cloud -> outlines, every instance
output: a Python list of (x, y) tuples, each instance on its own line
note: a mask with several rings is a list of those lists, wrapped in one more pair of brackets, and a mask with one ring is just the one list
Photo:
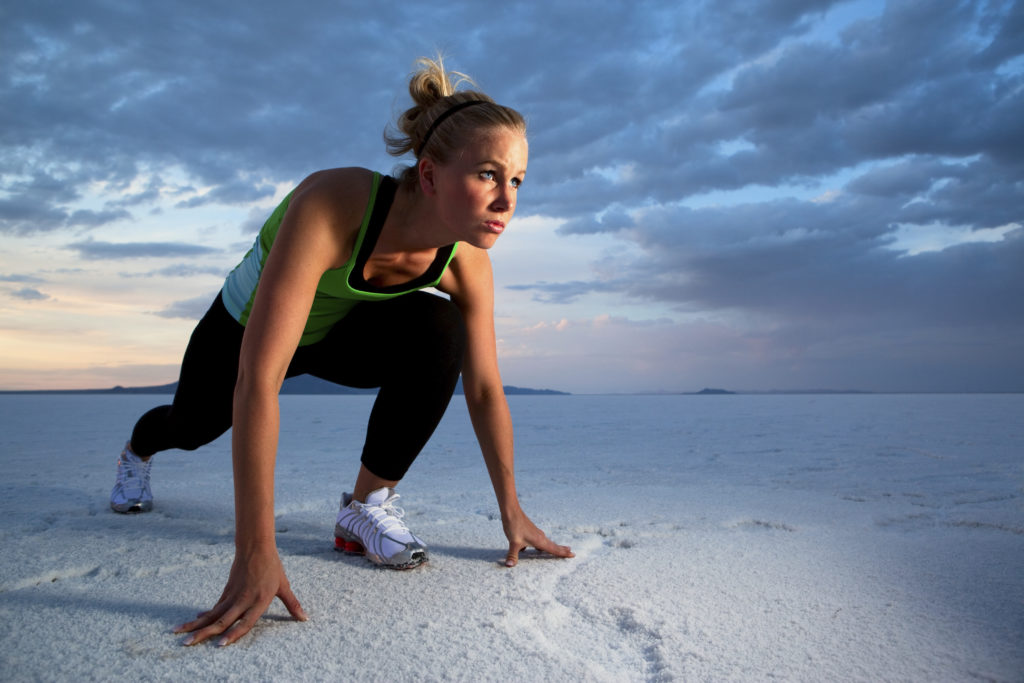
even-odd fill
[[(346, 156), (360, 160), (380, 156), (381, 135), (390, 107), (394, 82), (384, 91), (356, 80), (356, 72), (323, 55), (336, 54), (339, 43), (359, 57), (366, 74), (394, 73), (399, 62), (383, 60), (377, 37), (364, 29), (385, 20), (379, 8), (351, 6), (343, 23), (325, 22), (335, 17), (338, 8), (329, 2), (307, 7), (301, 18), (268, 4), (239, 22), (234, 7), (189, 1), (174, 7), (137, 8), (128, 3), (98, 3), (87, 0), (66, 12), (54, 12), (46, 5), (25, 4), (8, 8), (0, 36), (10, 59), (0, 79), (0, 146), (0, 174), (15, 179), (43, 169), (64, 194), (47, 197), (40, 206), (52, 209), (82, 193), (90, 183), (128, 184), (149, 168), (179, 167), (209, 190), (210, 200), (236, 202), (265, 192), (264, 178), (297, 178)], [(297, 48), (277, 52), (269, 59), (267, 35)], [(151, 187), (138, 201), (155, 196)], [(21, 196), (16, 183), (6, 191)], [(392, 45), (400, 45), (402, 37), (393, 37)]]
[[(660, 111), (660, 125), (618, 129), (614, 164), (628, 164), (635, 172), (618, 179), (583, 173), (541, 191), (540, 210), (572, 217), (559, 228), (564, 235), (610, 233), (641, 247), (641, 256), (613, 262), (613, 271), (591, 281), (520, 283), (515, 288), (534, 290), (536, 300), (560, 304), (588, 292), (620, 291), (638, 300), (662, 302), (683, 311), (719, 311), (734, 317), (749, 316), (778, 331), (777, 344), (796, 344), (801, 335), (851, 338), (865, 328), (908, 334), (914, 327), (931, 331), (914, 336), (923, 345), (933, 345), (935, 332), (954, 339), (964, 327), (979, 326), (1020, 335), (1024, 322), (1019, 302), (1024, 294), (1024, 240), (1018, 227), (996, 242), (971, 241), (971, 232), (1024, 224), (1024, 79), (1019, 69), (999, 69), (1024, 49), (1001, 42), (997, 56), (986, 47), (987, 34), (1005, 35), (1000, 23), (1019, 21), (1020, 4), (995, 3), (1002, 13), (988, 16), (974, 3), (948, 4), (889, 2), (881, 15), (852, 24), (833, 41), (780, 41), (770, 58), (752, 61), (720, 87), (693, 94), (673, 118)], [(891, 248), (906, 226), (964, 228), (964, 243), (912, 256)], [(692, 206), (686, 199), (714, 191), (734, 191), (754, 185), (780, 188), (772, 199)], [(848, 179), (809, 200), (786, 194), (841, 172)], [(586, 194), (590, 209), (572, 198)]]
[(173, 258), (185, 256), (199, 256), (219, 253), (219, 249), (200, 245), (184, 243), (154, 242), (134, 242), (114, 243), (90, 239), (66, 245), (66, 249), (76, 250), (82, 258), (89, 260), (113, 260), (143, 258)]
[(80, 199), (81, 193), (77, 186), (87, 182), (87, 178), (74, 173), (55, 175), (45, 172), (36, 172), (28, 180), (14, 181), (0, 187), (8, 196), (0, 200), (0, 233), (9, 233), (17, 235), (27, 235), (67, 228), (92, 228), (132, 217), (124, 208), (107, 208), (99, 211), (91, 209), (71, 209), (66, 205)]
[(51, 231), (66, 227), (68, 216), (67, 211), (24, 196), (12, 196), (7, 198), (0, 199), (0, 232), (18, 235), (29, 235), (34, 233)]
[[(714, 309), (738, 310), (777, 315), (787, 320), (846, 319), (862, 323), (874, 319), (902, 325), (914, 322), (969, 324), (1021, 321), (1019, 302), (1024, 294), (1024, 229), (1013, 229), (997, 242), (969, 242), (911, 256), (889, 248), (904, 217), (900, 200), (846, 192), (830, 202), (786, 200), (722, 207), (656, 209), (644, 214), (633, 237), (643, 248), (642, 258), (619, 262), (610, 277), (591, 282), (541, 283), (516, 287), (536, 289), (540, 301), (558, 301), (587, 292), (617, 290), (641, 299), (675, 303), (689, 310)], [(910, 204), (906, 210), (914, 220), (923, 213)], [(941, 213), (927, 210), (928, 220), (937, 220)]]
[[(806, 29), (810, 17), (821, 16), (833, 2), (754, 3), (738, 12), (700, 5), (566, 2), (545, 6), (480, 8), (466, 1), (427, 14), (408, 6), (348, 6), (341, 22), (334, 3), (312, 2), (301, 17), (266, 4), (239, 23), (231, 6), (188, 1), (176, 6), (139, 9), (123, 3), (85, 2), (62, 14), (28, 3), (10, 8), (1, 37), (12, 59), (0, 89), (4, 111), (0, 137), (5, 152), (0, 170), (15, 177), (42, 167), (61, 177), (66, 193), (75, 194), (92, 182), (127, 183), (148, 168), (179, 167), (210, 190), (202, 195), (210, 201), (246, 201), (261, 194), (265, 181), (295, 180), (320, 167), (383, 161), (381, 135), (389, 113), (401, 105), (402, 74), (415, 58), (441, 43), (497, 97), (513, 101), (531, 116), (537, 151), (553, 173), (591, 166), (580, 152), (604, 165), (623, 154), (612, 145), (629, 142), (688, 97), (733, 66)], [(485, 32), (461, 27), (499, 25), (508, 42), (546, 46), (506, 62), (490, 59), (492, 40), (481, 40)], [(322, 55), (336, 54), (338, 44), (361, 57), (358, 71)], [(292, 47), (267, 59), (267, 36)], [(549, 69), (550, 64), (575, 64), (573, 69)], [(53, 209), (58, 197), (42, 205)]]
[[(987, 14), (975, 3), (892, 2), (882, 14), (858, 21), (832, 40), (803, 38), (839, 2), (746, 2), (729, 9), (713, 3), (568, 3), (512, 9), (489, 8), (486, 14), (514, 42), (544, 46), (506, 65), (489, 59), (480, 31), (451, 42), (455, 64), (473, 72), (484, 86), (521, 108), (530, 117), (532, 164), (523, 210), (577, 220), (650, 201), (671, 202), (698, 193), (805, 180), (867, 161), (916, 154), (966, 156), (983, 153), (1008, 163), (1021, 161), (1021, 115), (1020, 73), (999, 70), (1022, 51), (1006, 31), (1021, 14), (1017, 5), (994, 2)], [(409, 7), (348, 7), (344, 23), (326, 21), (334, 6), (315, 2), (300, 19), (266, 5), (239, 24), (225, 7), (196, 2), (177, 9), (151, 7), (142, 13), (126, 5), (83, 3), (63, 18), (25, 4), (16, 8), (1, 35), (14, 57), (2, 91), (7, 130), (18, 130), (17, 138), (0, 134), (5, 153), (0, 168), (15, 177), (47, 169), (37, 180), (62, 190), (47, 199), (12, 185), (9, 195), (34, 200), (40, 220), (0, 223), (17, 232), (65, 227), (68, 214), (58, 209), (92, 182), (126, 183), (150, 168), (177, 167), (207, 189), (183, 205), (254, 202), (271, 194), (271, 183), (294, 181), (321, 166), (384, 161), (380, 136), (389, 113), (401, 107), (401, 77), (381, 81), (379, 73), (401, 74), (417, 54), (431, 51), (426, 35), (444, 36), (484, 15), (470, 3), (458, 3), (412, 22), (425, 36), (407, 44)], [(362, 55), (359, 71), (307, 56), (331, 53), (339, 42)], [(297, 46), (266, 61), (264, 34)], [(617, 179), (587, 174), (591, 168), (633, 167), (630, 176)], [(153, 186), (121, 200), (120, 208), (155, 197)], [(749, 146), (736, 154), (722, 154), (721, 143), (739, 140)], [(395, 26), (391, 33), (372, 37), (367, 26)]]
[[(580, 216), (588, 205), (590, 215), (599, 215), (614, 203), (630, 208), (653, 201), (667, 203), (718, 190), (735, 190), (752, 185), (800, 184), (866, 163), (926, 154), (930, 158), (983, 156), (988, 163), (997, 163), (1007, 177), (1019, 176), (1024, 158), (1024, 94), (1020, 69), (1002, 70), (1013, 50), (1003, 50), (1004, 61), (983, 64), (974, 59), (985, 51), (978, 3), (888, 2), (884, 14), (859, 21), (834, 40), (786, 40), (776, 31), (773, 44), (756, 43), (759, 50), (769, 49), (770, 58), (752, 59), (714, 87), (695, 90), (684, 77), (665, 89), (674, 100), (607, 98), (596, 106), (605, 113), (594, 124), (602, 136), (559, 143), (550, 150), (560, 159), (536, 158), (539, 145), (534, 143), (535, 164), (542, 167), (534, 211), (555, 216)], [(635, 172), (618, 182), (586, 175), (584, 169), (629, 164)], [(576, 129), (597, 115), (589, 105), (582, 123), (567, 117)], [(726, 142), (743, 141), (742, 149), (730, 154)], [(657, 76), (667, 75), (672, 69), (663, 66)]]
[(67, 217), (66, 224), (69, 227), (82, 227), (89, 228), (104, 225), (122, 219), (131, 218), (131, 214), (124, 209), (114, 210), (97, 211), (89, 210), (77, 210), (73, 212)]
[(123, 209), (115, 209), (99, 211), (83, 209), (70, 211), (63, 207), (48, 205), (22, 196), (0, 200), (0, 233), (7, 233), (22, 236), (68, 228), (93, 228), (122, 220), (131, 218), (131, 214)]
[(507, 289), (515, 291), (535, 291), (534, 300), (539, 302), (558, 303), (570, 303), (580, 296), (594, 292), (608, 292), (620, 290), (623, 285), (619, 282), (583, 281), (552, 282), (541, 281), (533, 284), (518, 284), (506, 285)]
[(260, 184), (255, 186), (250, 182), (237, 180), (218, 186), (209, 192), (180, 202), (176, 205), (181, 208), (193, 208), (213, 203), (224, 204), (247, 204), (265, 199), (274, 195), (275, 189), (272, 185)]
[(37, 276), (21, 274), (12, 274), (4, 275), (0, 274), (0, 282), (31, 283), (40, 283), (45, 281)]
[[(816, 359), (863, 358), (859, 348), (910, 363), (902, 348), (940, 348), (1005, 358), (1020, 327), (1024, 157), (1024, 3), (1005, 0), (936, 3), (930, 0), (740, 0), (734, 3), (649, 1), (532, 3), (498, 6), (459, 0), (425, 11), (409, 3), (352, 4), (339, 13), (336, 3), (314, 0), (298, 16), (283, 5), (247, 5), (240, 21), (239, 4), (186, 1), (172, 6), (84, 0), (55, 13), (49, 3), (13, 3), (0, 26), (6, 66), (0, 75), (0, 232), (18, 237), (76, 232), (71, 248), (85, 259), (202, 256), (219, 250), (194, 244), (117, 242), (116, 225), (158, 207), (249, 207), (240, 230), (250, 235), (262, 222), (268, 197), (318, 168), (357, 164), (385, 170), (395, 161), (384, 155), (381, 134), (388, 119), (406, 107), (405, 76), (414, 58), (441, 46), (495, 98), (520, 108), (529, 120), (531, 161), (518, 212), (562, 226), (537, 249), (573, 248), (573, 236), (603, 235), (623, 246), (594, 264), (594, 278), (546, 273), (507, 284), (551, 308), (626, 300), (677, 318), (705, 314), (734, 326), (720, 337), (740, 341), (748, 333), (782, 369), (787, 358)], [(907, 235), (934, 235), (953, 236), (929, 251), (907, 250)], [(214, 269), (191, 265), (152, 270), (153, 277), (206, 276)], [(694, 328), (658, 327), (659, 349)], [(529, 45), (509, 59), (495, 57), (495, 45)], [(588, 317), (566, 309), (548, 317), (571, 320)], [(80, 240), (82, 231), (102, 231), (102, 240)], [(941, 367), (956, 365), (953, 355), (936, 355)], [(984, 345), (976, 331), (985, 330), (995, 351)]]
[(33, 288), (26, 288), (28, 287), (11, 292), (11, 296), (26, 301), (41, 301), (50, 299), (51, 297)]
[(183, 263), (172, 265), (142, 273), (132, 273), (128, 272), (120, 273), (120, 276), (126, 278), (163, 278), (167, 277), (182, 278), (188, 278), (197, 276), (208, 275), (222, 278), (226, 276), (227, 272), (224, 268), (213, 266), (199, 266), (192, 264)]
[(215, 293), (186, 300), (176, 301), (160, 311), (156, 311), (152, 314), (165, 318), (180, 318), (190, 320), (198, 320), (206, 313), (214, 299)]

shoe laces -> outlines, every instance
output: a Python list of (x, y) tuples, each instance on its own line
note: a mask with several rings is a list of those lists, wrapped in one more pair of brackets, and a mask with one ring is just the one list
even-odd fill
[(130, 490), (141, 494), (145, 489), (148, 481), (151, 461), (132, 460), (126, 453), (120, 459), (117, 475), (117, 483), (127, 494)]
[(381, 505), (374, 505), (363, 503), (358, 503), (363, 516), (377, 529), (382, 533), (386, 533), (394, 531), (409, 531), (402, 519), (405, 513), (404, 509), (394, 504), (399, 497), (398, 493), (390, 495)]

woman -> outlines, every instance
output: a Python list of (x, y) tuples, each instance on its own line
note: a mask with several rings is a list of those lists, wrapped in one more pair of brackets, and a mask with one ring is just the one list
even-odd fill
[[(267, 220), (252, 250), (229, 276), (219, 297), (198, 325), (186, 350), (174, 404), (153, 409), (139, 420), (121, 457), (110, 506), (121, 513), (150, 510), (149, 457), (168, 448), (196, 449), (233, 426), (232, 445), (236, 517), (236, 554), (224, 592), (214, 608), (175, 630), (188, 633), (187, 646), (217, 635), (225, 645), (245, 635), (277, 596), (297, 620), (307, 616), (292, 593), (275, 545), (273, 507), (274, 467), (279, 426), (278, 394), (285, 377), (306, 373), (355, 387), (380, 387), (369, 422), (358, 475), (352, 492), (343, 495), (335, 531), (337, 548), (362, 553), (380, 565), (408, 569), (426, 560), (426, 548), (402, 521), (394, 489), (441, 419), (461, 371), (467, 404), (496, 495), (509, 545), (505, 564), (515, 566), (520, 551), (530, 546), (560, 557), (573, 557), (570, 548), (552, 543), (519, 508), (514, 478), (512, 424), (498, 369), (493, 321), (493, 280), (487, 252), (510, 222), (527, 163), (525, 124), (520, 114), (475, 91), (458, 92), (440, 60), (421, 59), (408, 87), (415, 105), (399, 117), (397, 134), (387, 138), (389, 152), (397, 156), (413, 150), (417, 161), (396, 181), (357, 167), (316, 172), (300, 183)], [(449, 295), (450, 300), (417, 290), (432, 286)]]

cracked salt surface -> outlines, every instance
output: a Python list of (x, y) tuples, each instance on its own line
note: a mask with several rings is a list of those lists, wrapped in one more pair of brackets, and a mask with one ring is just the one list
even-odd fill
[(518, 568), (502, 568), (505, 546), (497, 510), (465, 411), (456, 403), (399, 490), (410, 526), (430, 545), (431, 563), (411, 572), (390, 572), (331, 550), (335, 506), (355, 474), (370, 397), (284, 397), (277, 489), (278, 545), (293, 588), (312, 618), (300, 625), (276, 602), (250, 635), (231, 648), (183, 648), (171, 628), (217, 600), (233, 558), (233, 511), (228, 438), (193, 453), (165, 452), (153, 464), (155, 510), (139, 516), (114, 515), (106, 507), (118, 452), (135, 418), (155, 401), (147, 396), (0, 396), (0, 542), (0, 680), (105, 680), (126, 672), (139, 679), (683, 681), (704, 680), (1024, 680), (1024, 464), (1022, 458), (1024, 396), (864, 396), (597, 397), (510, 397), (516, 427), (519, 488), (525, 509), (554, 540), (572, 545), (578, 557), (567, 561), (524, 554)]

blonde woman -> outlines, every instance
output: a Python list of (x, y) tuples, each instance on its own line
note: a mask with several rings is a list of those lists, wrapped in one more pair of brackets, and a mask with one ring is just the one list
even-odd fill
[[(246, 634), (277, 596), (297, 620), (307, 617), (290, 587), (275, 544), (273, 492), (279, 421), (278, 394), (285, 377), (306, 373), (354, 387), (379, 387), (352, 492), (344, 494), (335, 529), (336, 546), (387, 567), (412, 568), (427, 560), (426, 546), (404, 524), (395, 488), (442, 418), (461, 371), (467, 405), (498, 502), (508, 546), (506, 565), (515, 566), (520, 551), (530, 546), (560, 557), (573, 557), (571, 550), (548, 539), (519, 507), (514, 476), (512, 424), (498, 368), (493, 320), (493, 281), (488, 252), (511, 221), (527, 164), (528, 149), (523, 116), (475, 90), (456, 91), (458, 74), (446, 72), (441, 60), (421, 59), (408, 87), (414, 103), (399, 119), (387, 149), (397, 156), (412, 151), (416, 160), (396, 180), (358, 167), (318, 171), (302, 181), (271, 215), (247, 255), (232, 273), (188, 343), (174, 404), (153, 409), (139, 419), (119, 461), (110, 507), (119, 512), (144, 512), (152, 507), (149, 479), (150, 458), (162, 449), (197, 449), (231, 428), (236, 516), (236, 554), (225, 589), (213, 608), (175, 630), (189, 633), (187, 646), (217, 636), (226, 646)], [(434, 286), (450, 299), (418, 290)]]

